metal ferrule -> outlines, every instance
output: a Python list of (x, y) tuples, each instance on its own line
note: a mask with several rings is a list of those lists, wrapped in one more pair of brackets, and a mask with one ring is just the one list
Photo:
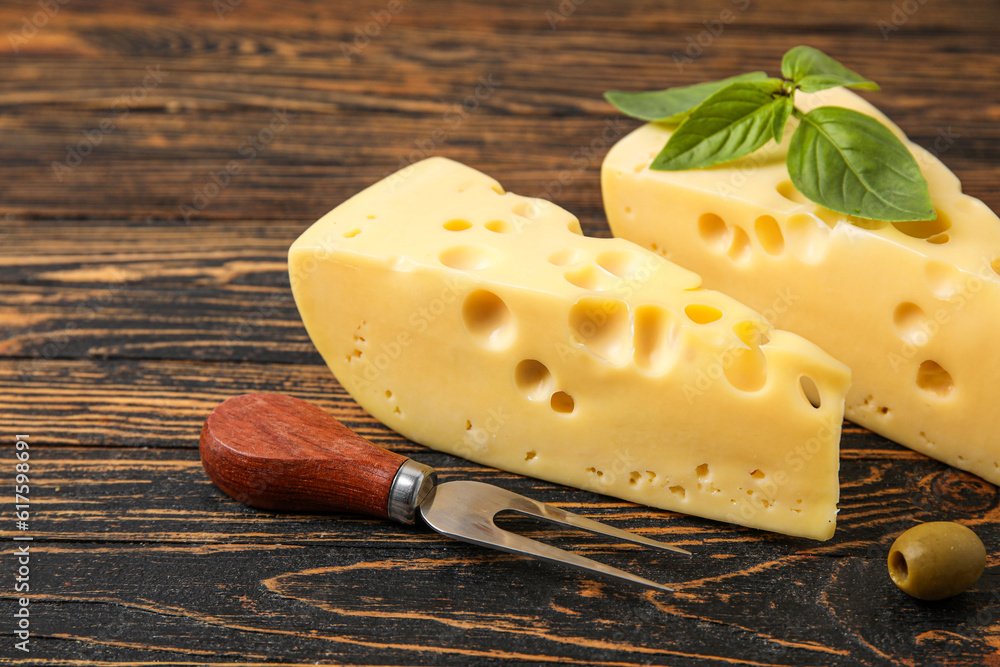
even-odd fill
[(398, 470), (393, 481), (389, 494), (388, 505), (388, 514), (390, 518), (405, 524), (414, 524), (416, 520), (416, 512), (420, 504), (433, 489), (437, 482), (436, 472), (432, 467), (407, 459)]

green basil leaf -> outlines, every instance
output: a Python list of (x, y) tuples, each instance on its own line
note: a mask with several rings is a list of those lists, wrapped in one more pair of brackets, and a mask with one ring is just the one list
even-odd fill
[(792, 183), (808, 199), (833, 211), (863, 218), (890, 221), (934, 220), (936, 216), (926, 182), (914, 158), (903, 143), (886, 127), (870, 116), (841, 107), (819, 107), (806, 114), (796, 113), (800, 123), (791, 140), (787, 157), (787, 164)]
[(810, 93), (838, 86), (843, 86), (871, 90), (881, 90), (876, 83), (848, 69), (837, 61), (817, 49), (807, 46), (797, 46), (787, 52), (782, 59), (781, 70), (784, 77), (791, 80), (802, 92)]
[(734, 82), (764, 80), (768, 78), (765, 72), (758, 71), (731, 77), (717, 81), (672, 88), (664, 90), (632, 93), (619, 91), (609, 91), (604, 93), (604, 97), (621, 112), (628, 116), (642, 120), (676, 124), (684, 120), (690, 112), (712, 94)]
[(650, 166), (652, 170), (674, 171), (707, 167), (747, 155), (763, 145), (773, 137), (775, 110), (784, 106), (786, 98), (772, 95), (782, 86), (778, 78), (759, 82), (735, 82), (713, 94), (692, 111), (691, 115), (679, 126)]
[(794, 109), (794, 102), (792, 97), (781, 97), (783, 103), (776, 106), (774, 111), (773, 130), (773, 137), (775, 141), (780, 144), (783, 137), (784, 128), (789, 117), (792, 113)]

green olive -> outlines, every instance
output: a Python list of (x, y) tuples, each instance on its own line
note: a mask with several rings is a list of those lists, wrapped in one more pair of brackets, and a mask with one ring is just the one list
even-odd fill
[(980, 538), (970, 529), (960, 524), (951, 522), (930, 522), (915, 526), (901, 534), (891, 546), (888, 557), (888, 569), (893, 582), (902, 590), (912, 596), (924, 600), (939, 600), (959, 594), (977, 581), (983, 572), (986, 564), (986, 552)]

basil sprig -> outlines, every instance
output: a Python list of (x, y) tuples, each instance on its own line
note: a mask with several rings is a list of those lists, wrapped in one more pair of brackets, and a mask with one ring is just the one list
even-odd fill
[(770, 78), (760, 71), (716, 81), (660, 91), (633, 93), (610, 91), (604, 97), (624, 114), (643, 120), (679, 125), (649, 168), (656, 170), (673, 171), (704, 168), (731, 161), (756, 151), (771, 139), (780, 144), (788, 117), (794, 115), (799, 121), (787, 151), (787, 166), (792, 183), (808, 199), (830, 210), (861, 218), (889, 221), (935, 220), (936, 216), (926, 181), (910, 151), (886, 126), (870, 116), (841, 107), (823, 106), (804, 113), (793, 105), (796, 90), (812, 93), (838, 86), (879, 91), (879, 86), (812, 47), (798, 46), (785, 53), (781, 63), (782, 78)]

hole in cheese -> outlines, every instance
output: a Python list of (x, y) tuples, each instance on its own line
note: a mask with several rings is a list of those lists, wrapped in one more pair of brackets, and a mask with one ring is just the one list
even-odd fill
[(709, 463), (704, 463), (696, 467), (696, 473), (700, 479), (707, 479), (710, 473)]
[(990, 265), (993, 271), (999, 275), (1000, 275), (1000, 256), (993, 258)]
[(755, 479), (762, 479), (766, 476), (765, 475), (761, 470), (757, 469), (754, 469), (750, 474), (751, 477)]
[(940, 261), (932, 260), (925, 265), (925, 276), (928, 286), (935, 296), (944, 300), (950, 299), (962, 291), (962, 281), (961, 272), (955, 265)]
[(361, 229), (357, 228), (353, 228), (343, 233), (343, 238), (352, 238), (356, 236), (361, 233)]
[(932, 360), (928, 360), (921, 363), (918, 369), (917, 376), (917, 385), (922, 389), (939, 397), (943, 398), (951, 395), (955, 387), (954, 382), (950, 374), (939, 364)]
[(800, 377), (799, 384), (801, 394), (806, 401), (814, 408), (819, 409), (822, 404), (821, 395), (817, 386), (814, 380), (808, 376), (804, 375)]
[(751, 248), (750, 239), (747, 233), (739, 226), (733, 226), (732, 239), (728, 251), (728, 255), (734, 262), (744, 262), (750, 259), (751, 253)]
[(484, 225), (487, 230), (497, 233), (509, 233), (515, 229), (511, 223), (501, 220), (491, 220)]
[(600, 267), (609, 273), (623, 280), (632, 280), (636, 278), (643, 263), (646, 258), (638, 253), (627, 251), (606, 251), (597, 255), (596, 262)]
[(581, 249), (569, 247), (564, 248), (551, 254), (548, 258), (548, 262), (557, 266), (568, 266), (576, 263), (582, 260), (585, 254)]
[(449, 231), (461, 231), (466, 230), (472, 227), (472, 225), (469, 221), (461, 219), (452, 219), (443, 224), (443, 228)]
[(813, 211), (814, 215), (823, 221), (828, 227), (833, 228), (840, 222), (845, 222), (863, 229), (875, 230), (883, 228), (888, 224), (886, 221), (867, 219), (836, 212), (823, 207), (816, 207)]
[(534, 451), (528, 451), (525, 455), (525, 461), (529, 461), (535, 459), (537, 455), (538, 454)]
[(553, 387), (553, 378), (548, 368), (538, 360), (529, 359), (521, 361), (516, 367), (514, 373), (515, 385), (528, 400), (542, 400), (551, 394)]
[(576, 286), (584, 289), (596, 291), (605, 291), (610, 289), (615, 285), (616, 279), (605, 271), (591, 264), (585, 264), (566, 271), (563, 276), (567, 281)]
[(930, 325), (925, 312), (917, 305), (911, 302), (904, 302), (897, 305), (893, 315), (893, 323), (900, 338), (914, 345), (922, 345), (927, 343), (929, 339)]
[(630, 471), (629, 484), (635, 487), (641, 479), (641, 474), (637, 471)]
[(496, 250), (484, 246), (474, 245), (464, 245), (447, 248), (439, 254), (439, 261), (447, 267), (460, 270), (479, 270), (489, 267), (497, 261), (499, 254)]
[(760, 322), (752, 320), (745, 320), (734, 324), (733, 330), (737, 337), (746, 345), (751, 348), (766, 344), (770, 342), (770, 337), (767, 331), (766, 325)]
[(780, 227), (775, 218), (769, 215), (764, 215), (757, 218), (755, 222), (755, 233), (765, 252), (773, 256), (781, 254), (784, 249), (784, 239)]
[(704, 304), (689, 304), (684, 308), (685, 315), (693, 322), (699, 324), (707, 324), (719, 320), (722, 316), (722, 312), (716, 307)]
[(676, 485), (669, 487), (669, 491), (683, 499), (686, 495), (686, 491), (684, 487), (679, 485)]
[(730, 230), (726, 222), (719, 216), (713, 213), (706, 213), (700, 216), (698, 223), (698, 228), (699, 234), (703, 241), (708, 245), (710, 249), (718, 253), (722, 253), (729, 244)]
[(951, 220), (941, 211), (936, 208), (937, 216), (935, 220), (913, 221), (901, 221), (893, 222), (891, 225), (904, 234), (913, 238), (926, 239), (943, 233), (951, 228)]
[(808, 199), (797, 190), (791, 180), (786, 179), (777, 184), (776, 189), (779, 195), (792, 202), (799, 204), (812, 203)]
[(944, 244), (950, 242), (950, 237), (948, 233), (944, 233), (928, 238), (926, 242), (933, 244)]
[(639, 368), (656, 373), (660, 373), (666, 370), (672, 359), (672, 353), (677, 351), (678, 327), (671, 313), (664, 307), (652, 304), (639, 306), (635, 311), (633, 341), (633, 360)]
[(570, 310), (569, 321), (571, 329), (577, 340), (598, 357), (621, 366), (625, 365), (632, 353), (630, 341), (631, 328), (628, 307), (624, 302), (614, 299), (586, 297), (577, 302)]
[(550, 404), (553, 411), (563, 414), (569, 414), (573, 412), (575, 407), (574, 399), (568, 394), (562, 391), (559, 391), (552, 394)]
[(729, 350), (725, 357), (730, 363), (723, 363), (723, 370), (727, 379), (733, 387), (741, 391), (752, 392), (761, 389), (766, 382), (767, 376), (766, 358), (760, 347), (753, 347), (749, 349), (743, 348), (733, 348)]
[(516, 329), (514, 319), (507, 306), (499, 296), (487, 290), (478, 290), (469, 294), (464, 301), (462, 311), (463, 321), (468, 332), (480, 346), (490, 349), (501, 349), (509, 345), (515, 337)]
[(517, 204), (512, 208), (512, 212), (518, 216), (531, 219), (541, 215), (543, 207), (538, 199), (526, 199)]

